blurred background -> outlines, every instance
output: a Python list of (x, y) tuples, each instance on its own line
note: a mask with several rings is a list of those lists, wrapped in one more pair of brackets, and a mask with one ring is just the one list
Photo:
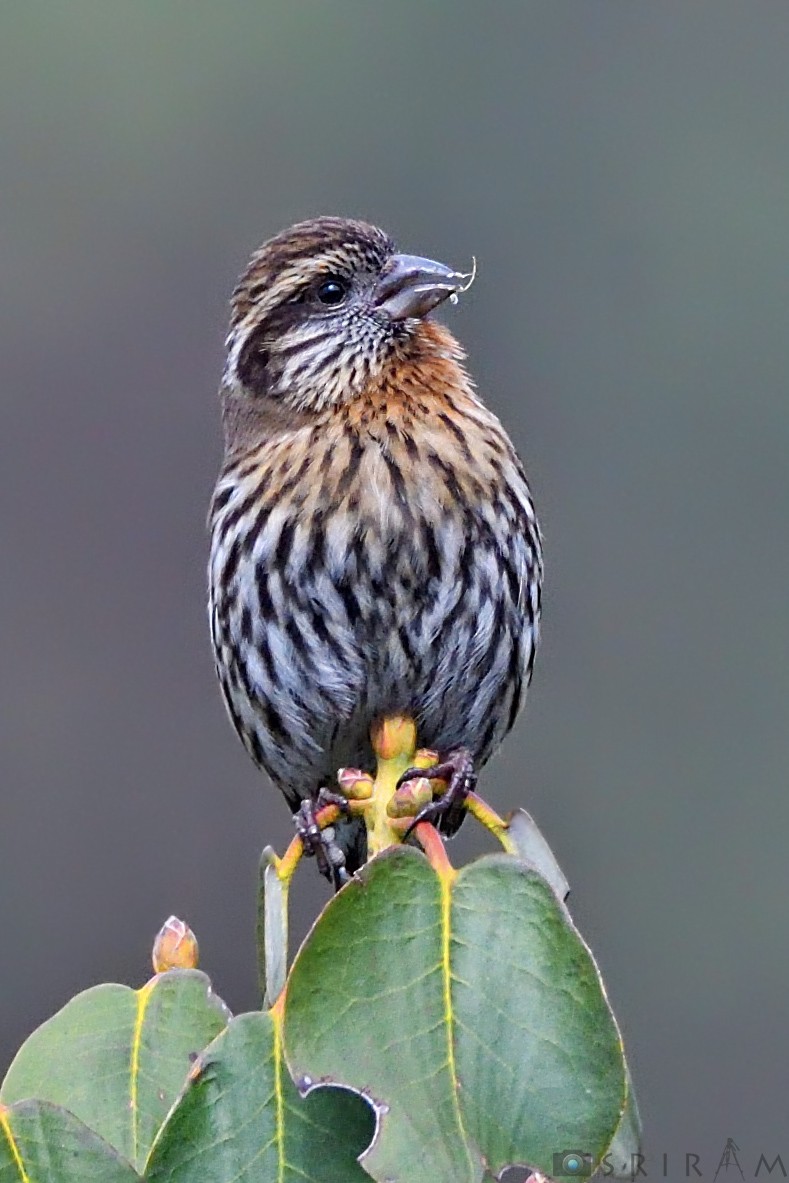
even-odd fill
[[(388, 228), (403, 248), (480, 270), (473, 291), (444, 316), (468, 347), (478, 384), (526, 457), (546, 534), (545, 637), (527, 712), (483, 779), (482, 791), (503, 809), (522, 802), (534, 813), (573, 885), (572, 909), (599, 959), (626, 1039), (643, 1112), (650, 1176), (686, 1177), (684, 1154), (696, 1152), (710, 1181), (727, 1137), (735, 1138), (748, 1180), (761, 1152), (788, 1162), (786, 1041), (789, 632), (788, 600), (789, 426), (789, 9), (783, 1), (623, 4), (619, 0), (368, 4), (361, 0), (237, 5), (73, 2), (6, 7), (0, 21), (0, 249), (2, 256), (0, 491), (2, 518), (0, 1061), (3, 1069), (25, 1035), (80, 989), (101, 980), (144, 981), (152, 935), (171, 911), (198, 931), (205, 969), (235, 1011), (256, 1005), (253, 935), (256, 858), (264, 841), (282, 848), (293, 832), (286, 807), (251, 766), (227, 723), (212, 669), (205, 610), (206, 508), (221, 454), (216, 392), (229, 293), (251, 249), (286, 223), (321, 212), (363, 216)], [(300, 933), (326, 894), (311, 866), (297, 885)], [(477, 849), (464, 833), (458, 855)]]

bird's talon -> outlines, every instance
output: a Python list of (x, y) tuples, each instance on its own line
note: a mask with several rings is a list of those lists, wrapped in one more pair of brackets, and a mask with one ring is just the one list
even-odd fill
[(345, 856), (335, 840), (335, 832), (333, 827), (326, 827), (322, 832), (317, 823), (316, 811), (327, 804), (339, 804), (321, 800), (321, 789), (315, 797), (303, 800), (294, 818), (297, 834), (301, 839), (305, 857), (315, 857), (319, 872), (333, 884), (345, 882), (343, 875), (345, 868)]
[(420, 777), (448, 782), (446, 791), (419, 811), (403, 836), (405, 841), (420, 822), (436, 822), (441, 832), (450, 837), (457, 831), (462, 820), (464, 804), (469, 793), (474, 789), (477, 779), (470, 752), (466, 749), (457, 749), (429, 768), (410, 767), (400, 777), (397, 784), (398, 789), (407, 781)]
[(396, 784), (396, 789), (400, 788), (410, 780), (420, 777), (424, 777), (427, 779), (439, 779), (432, 775), (432, 768), (420, 768), (417, 766), (410, 766), (400, 776)]
[(426, 822), (431, 824), (440, 817), (440, 809), (436, 809), (437, 804), (440, 804), (441, 798), (423, 807), (412, 820), (404, 834), (402, 841), (407, 841), (418, 825)]
[(346, 797), (325, 787), (321, 787), (318, 791), (316, 799), (316, 804), (318, 808), (330, 806), (335, 806), (346, 816), (351, 816), (350, 803)]

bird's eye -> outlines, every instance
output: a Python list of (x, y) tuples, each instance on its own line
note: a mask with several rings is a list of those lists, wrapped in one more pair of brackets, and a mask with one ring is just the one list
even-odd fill
[(342, 279), (335, 277), (331, 277), (321, 282), (317, 289), (317, 296), (320, 302), (328, 306), (336, 306), (342, 303), (346, 298), (348, 291), (348, 284)]

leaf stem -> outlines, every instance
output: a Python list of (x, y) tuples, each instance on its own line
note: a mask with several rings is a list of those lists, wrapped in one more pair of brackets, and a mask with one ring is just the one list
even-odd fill
[(508, 832), (508, 823), (486, 802), (474, 792), (470, 792), (466, 800), (466, 807), (469, 813), (489, 831), (500, 843), (507, 853), (516, 854), (517, 848)]

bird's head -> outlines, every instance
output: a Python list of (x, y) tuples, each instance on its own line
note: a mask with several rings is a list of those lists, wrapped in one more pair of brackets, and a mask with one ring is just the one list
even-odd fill
[(444, 300), (468, 287), (469, 277), (433, 260), (397, 253), (393, 242), (382, 230), (361, 221), (324, 216), (295, 225), (270, 239), (254, 254), (233, 295), (227, 361), (223, 386), (226, 397), (278, 405), (282, 408), (310, 413), (348, 402), (375, 381), (393, 358), (406, 356), (410, 344), (418, 341), (424, 317)]

